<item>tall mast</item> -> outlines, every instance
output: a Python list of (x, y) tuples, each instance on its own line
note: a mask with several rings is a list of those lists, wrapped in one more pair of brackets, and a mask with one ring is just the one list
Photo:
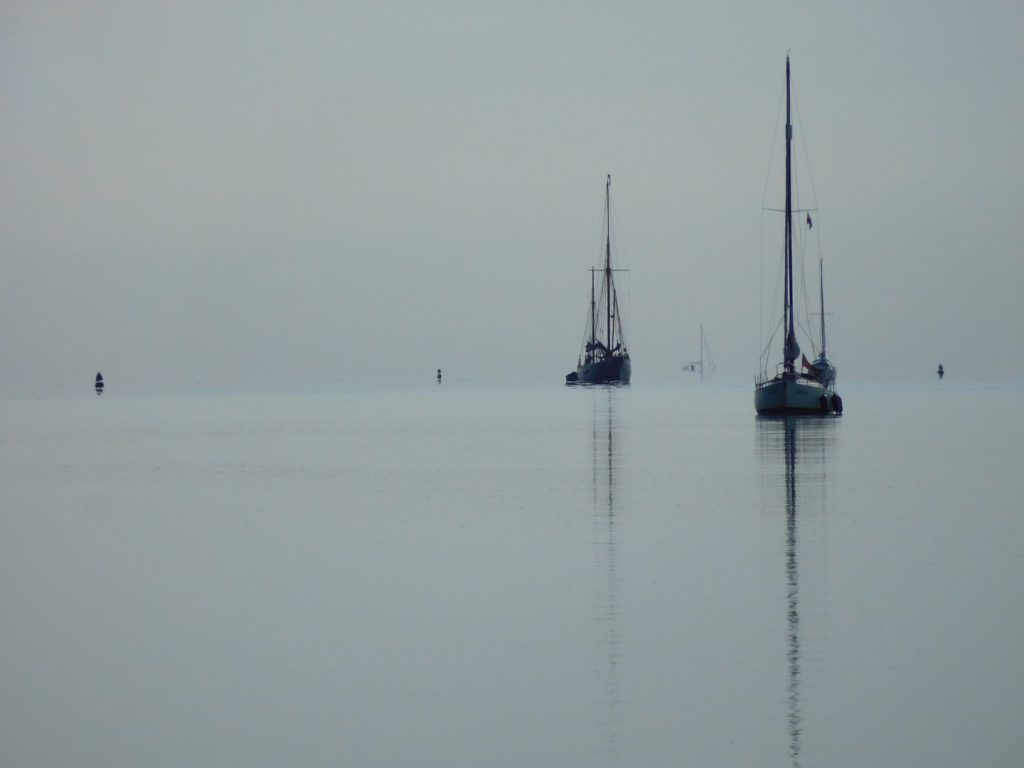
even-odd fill
[(592, 346), (596, 338), (596, 311), (595, 288), (595, 269), (591, 268), (592, 275), (591, 296), (591, 330), (590, 343)]
[(800, 352), (795, 342), (793, 308), (792, 247), (792, 201), (791, 178), (791, 155), (792, 129), (790, 105), (790, 62), (787, 54), (786, 67), (786, 186), (785, 209), (785, 294), (784, 321), (786, 328), (786, 340), (784, 350), (785, 371), (792, 374), (794, 367), (794, 361)]
[(613, 347), (612, 330), (612, 303), (611, 296), (612, 288), (610, 258), (610, 173), (606, 180), (606, 259), (605, 270), (606, 300), (607, 338), (608, 350), (610, 354)]
[(820, 301), (821, 323), (820, 327), (821, 339), (821, 359), (827, 359), (826, 350), (825, 321), (824, 295), (823, 290), (823, 259), (819, 258), (819, 265), (820, 289)]

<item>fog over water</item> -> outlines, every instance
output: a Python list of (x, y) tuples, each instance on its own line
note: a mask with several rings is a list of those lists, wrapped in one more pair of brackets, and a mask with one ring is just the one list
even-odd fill
[(757, 420), (746, 389), (463, 388), (447, 385), (399, 393), (0, 401), (0, 753), (5, 764), (24, 766), (429, 766), (886, 765), (913, 766), (1017, 765), (1024, 756), (1022, 561), (1021, 392), (927, 388), (900, 392), (849, 391), (841, 419)]
[(818, 255), (825, 257), (831, 350), (845, 381), (924, 380), (942, 360), (953, 377), (1005, 380), (1024, 376), (1021, 219), (1024, 64), (1019, 38), (1024, 12), (1018, 4), (689, 4), (518, 4), (503, 9), (462, 2), (321, 3), (16, 2), (0, 9), (0, 357), (7, 396), (69, 395), (102, 369), (113, 392), (332, 390), (344, 385), (405, 381), (440, 367), (465, 380), (556, 381), (574, 365), (586, 312), (588, 268), (599, 260), (603, 179), (612, 174), (615, 259), (631, 271), (619, 280), (636, 384), (664, 380), (696, 353), (698, 323), (703, 321), (722, 377), (746, 383), (755, 375), (766, 329), (778, 317), (779, 216), (760, 210), (781, 205), (779, 112), (786, 52), (792, 54), (796, 103), (801, 205), (816, 208), (804, 272), (814, 288)]
[[(583, 766), (999, 766), (1024, 764), (1023, 474), (1024, 290), (1023, 6), (1014, 3), (550, 4), (263, 2), (11, 2), (0, 8), (0, 763), (4, 766)], [(797, 303), (808, 353), (816, 342), (818, 257), (824, 259), (829, 356), (837, 363), (845, 416), (791, 421), (754, 418), (751, 385), (778, 315), (781, 217), (781, 119), (786, 52), (793, 63), (797, 208), (812, 209), (813, 229), (798, 215)], [(590, 267), (601, 260), (604, 178), (612, 174), (612, 247), (633, 374), (630, 388), (565, 388), (586, 323)], [(718, 371), (707, 383), (680, 368), (697, 355), (702, 322)], [(102, 398), (91, 393), (97, 370), (108, 384)]]

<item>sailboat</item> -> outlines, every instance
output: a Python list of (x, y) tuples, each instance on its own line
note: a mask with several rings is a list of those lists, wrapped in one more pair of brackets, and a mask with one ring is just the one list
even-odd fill
[(95, 380), (95, 390), (97, 395), (102, 395), (104, 390), (104, 381), (101, 372), (97, 372)]
[(834, 389), (837, 371), (833, 363), (827, 358), (826, 349), (825, 316), (823, 280), (823, 260), (819, 258), (820, 318), (820, 352), (818, 356), (809, 366), (810, 374), (824, 385)]
[[(786, 64), (786, 131), (785, 198), (784, 298), (783, 329), (785, 336), (783, 347), (783, 362), (778, 365), (774, 377), (763, 370), (755, 381), (754, 402), (757, 414), (819, 413), (842, 412), (842, 402), (834, 388), (835, 369), (825, 356), (824, 343), (824, 309), (822, 305), (822, 351), (814, 366), (802, 354), (795, 335), (793, 276), (792, 140), (793, 132), (790, 98), (790, 61), (787, 55)], [(822, 300), (823, 304), (823, 280), (822, 276)]]
[(699, 372), (701, 382), (703, 382), (706, 374), (709, 379), (713, 375), (715, 370), (715, 363), (705, 336), (702, 321), (699, 325), (699, 348), (700, 352), (698, 361), (683, 363), (683, 372)]
[[(610, 229), (610, 188), (611, 178), (609, 174), (606, 181), (605, 212), (605, 260), (603, 268), (591, 268), (591, 296), (588, 329), (578, 361), (576, 370), (566, 375), (566, 384), (630, 384), (631, 362), (625, 343), (616, 291), (613, 278), (614, 269), (611, 264)], [(596, 285), (596, 273), (601, 273), (600, 290)]]

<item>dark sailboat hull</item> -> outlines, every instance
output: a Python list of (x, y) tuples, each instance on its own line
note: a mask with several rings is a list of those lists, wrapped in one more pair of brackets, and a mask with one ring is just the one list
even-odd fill
[(630, 384), (631, 366), (629, 357), (614, 356), (606, 359), (578, 366), (575, 377), (571, 373), (567, 378), (567, 384)]

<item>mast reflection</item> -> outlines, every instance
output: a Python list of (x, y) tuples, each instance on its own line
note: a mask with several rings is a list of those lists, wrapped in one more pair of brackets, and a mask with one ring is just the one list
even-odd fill
[(801, 748), (802, 722), (799, 697), (800, 661), (800, 643), (799, 576), (797, 556), (796, 495), (796, 438), (797, 420), (793, 416), (783, 420), (784, 435), (786, 506), (786, 551), (787, 605), (787, 655), (789, 678), (787, 694), (789, 734), (789, 753), (794, 765), (798, 767)]
[(801, 691), (803, 649), (801, 643), (802, 634), (801, 589), (805, 591), (813, 586), (815, 574), (805, 574), (801, 582), (801, 551), (798, 524), (823, 520), (825, 512), (825, 472), (827, 451), (833, 440), (836, 427), (834, 418), (787, 417), (758, 417), (759, 446), (765, 480), (769, 487), (777, 487), (778, 473), (782, 469), (784, 494), (785, 534), (784, 559), (785, 564), (786, 656), (787, 675), (786, 710), (788, 755), (793, 766), (799, 767), (805, 748), (804, 719)]
[(598, 725), (604, 737), (610, 765), (618, 764), (617, 732), (620, 719), (620, 702), (618, 672), (619, 656), (616, 557), (616, 509), (614, 496), (615, 486), (614, 399), (617, 392), (609, 388), (603, 392), (595, 392), (592, 415), (592, 453), (593, 523), (595, 567), (595, 610), (599, 630), (600, 664), (597, 675), (602, 687), (602, 711)]

